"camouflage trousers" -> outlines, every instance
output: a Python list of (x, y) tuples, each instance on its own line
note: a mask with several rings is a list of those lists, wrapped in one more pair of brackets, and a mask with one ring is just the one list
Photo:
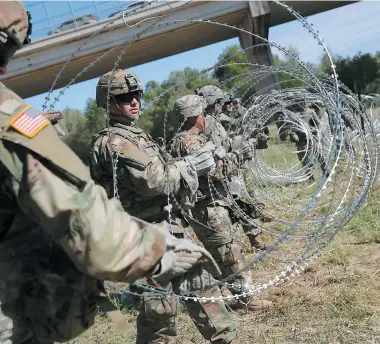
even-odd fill
[[(177, 343), (177, 330), (179, 310), (179, 299), (173, 296), (159, 298), (143, 297), (140, 306), (140, 312), (137, 318), (137, 333), (136, 344), (172, 344)], [(204, 338), (212, 343), (219, 344), (226, 344), (232, 342), (236, 336), (236, 329), (233, 321), (223, 301), (207, 302), (199, 302), (190, 300), (183, 302), (190, 317)], [(219, 298), (222, 294), (218, 286), (208, 287), (214, 281), (211, 275), (204, 270), (194, 270), (172, 281), (168, 281), (166, 285), (159, 285), (153, 280), (147, 282), (150, 284), (168, 291), (174, 291), (176, 294), (185, 293), (190, 296), (207, 297)], [(175, 222), (178, 219), (174, 219), (171, 229), (176, 237), (183, 237), (183, 232)], [(167, 226), (163, 221), (160, 225)], [(202, 292), (193, 292), (202, 289)]]
[(64, 252), (58, 250), (57, 254), (52, 252), (54, 244), (36, 229), (29, 229), (3, 237), (0, 243), (0, 344), (51, 344), (70, 340), (80, 334), (94, 323), (96, 308), (95, 302), (91, 302), (85, 305), (88, 295), (85, 290), (90, 285), (94, 286), (93, 281), (86, 283), (87, 277), (78, 272)]
[[(245, 267), (245, 258), (243, 254), (241, 245), (236, 242), (233, 237), (234, 229), (228, 208), (223, 206), (216, 205), (204, 207), (197, 206), (192, 209), (192, 214), (195, 220), (188, 220), (191, 226), (197, 236), (204, 246), (211, 254), (216, 261), (222, 272), (222, 277), (225, 278), (232, 274), (237, 272)], [(228, 287), (232, 294), (240, 294), (243, 288), (247, 287), (252, 285), (252, 280), (250, 272), (242, 272), (228, 283), (236, 285)]]
[[(237, 222), (241, 225), (244, 232), (247, 236), (251, 235), (256, 236), (263, 232), (262, 231), (259, 227), (250, 221), (247, 220), (239, 216), (238, 215), (237, 220), (232, 222)], [(258, 214), (256, 214), (256, 211), (252, 211), (251, 209), (246, 209), (248, 205), (244, 202), (239, 200), (236, 200), (236, 204), (239, 206), (240, 210), (244, 212), (247, 217), (251, 219), (254, 219), (258, 217)], [(254, 206), (250, 205), (248, 206), (252, 207)]]
[[(137, 335), (136, 344), (173, 344), (177, 343), (177, 332), (179, 309), (179, 302), (177, 298), (173, 296), (159, 298), (152, 298), (146, 297), (142, 300), (139, 314), (137, 320)], [(223, 301), (207, 302), (201, 302), (189, 300), (183, 302), (190, 317), (204, 338), (212, 343), (225, 344), (232, 342), (236, 336), (236, 329), (233, 321)], [(198, 297), (217, 298), (221, 296), (220, 287), (214, 286), (196, 294)], [(173, 281), (166, 286), (166, 290), (172, 290), (177, 293), (181, 291), (179, 287), (180, 281)], [(196, 290), (205, 283), (199, 283), (200, 277), (194, 277), (192, 281), (188, 281)], [(184, 288), (188, 291), (192, 288)]]

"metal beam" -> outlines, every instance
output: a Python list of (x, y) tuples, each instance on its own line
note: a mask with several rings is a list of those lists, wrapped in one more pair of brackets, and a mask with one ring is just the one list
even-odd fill
[[(268, 40), (269, 36), (270, 14), (270, 9), (268, 1), (249, 1), (249, 10), (244, 21), (240, 26), (244, 30), (257, 35)], [(264, 42), (258, 38), (245, 32), (240, 32), (239, 35), (240, 44), (245, 51), (249, 62), (253, 64), (268, 65), (266, 66), (273, 65), (273, 59), (270, 45), (260, 45), (266, 42)], [(279, 88), (279, 81), (277, 75), (273, 73), (257, 81), (255, 84), (256, 91), (264, 88), (268, 90), (272, 88)]]
[[(72, 78), (76, 77), (75, 83), (87, 80), (101, 75), (112, 69), (117, 58), (125, 47), (125, 42), (134, 37), (153, 23), (152, 19), (143, 22), (136, 27), (127, 28), (122, 19), (118, 19), (106, 28), (102, 27), (113, 19), (108, 19), (101, 22), (80, 28), (75, 31), (68, 31), (36, 41), (18, 52), (8, 67), (8, 73), (4, 76), (0, 77), (0, 81), (24, 98), (43, 93), (49, 90), (56, 76), (69, 58), (75, 53), (75, 57), (67, 65), (54, 88), (60, 88), (68, 84)], [(178, 22), (168, 25), (163, 25), (143, 34), (132, 44), (128, 48), (120, 60), (119, 68), (128, 68), (228, 39), (238, 36), (238, 31), (217, 25), (207, 24), (199, 22)], [(195, 1), (185, 5), (182, 1), (173, 1), (169, 4), (177, 11), (168, 15), (163, 21), (195, 19), (207, 19), (222, 23), (239, 26), (246, 18), (248, 7), (248, 1)], [(296, 1), (288, 3), (305, 16), (345, 5), (351, 2), (331, 1)], [(143, 19), (170, 13), (170, 9), (167, 3), (130, 16), (128, 20), (130, 24), (139, 22)], [(294, 19), (291, 15), (274, 3), (270, 3), (271, 14), (270, 26), (277, 25)], [(83, 72), (86, 67), (97, 58), (108, 52), (110, 48), (115, 48), (106, 57)], [(94, 38), (88, 39), (93, 33), (98, 33)], [(27, 80), (34, 80), (32, 88)]]

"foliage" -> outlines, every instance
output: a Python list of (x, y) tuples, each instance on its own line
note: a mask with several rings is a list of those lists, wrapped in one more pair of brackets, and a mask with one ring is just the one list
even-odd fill
[[(341, 82), (345, 84), (351, 91), (356, 93), (355, 84), (355, 80), (357, 81), (361, 91), (363, 94), (374, 93), (380, 93), (380, 51), (373, 55), (368, 53), (364, 54), (358, 52), (355, 56), (351, 57), (334, 56), (333, 61), (336, 67), (337, 73)], [(331, 70), (330, 63), (325, 55), (323, 55), (320, 67), (324, 72), (331, 74)]]
[(249, 77), (247, 78), (251, 69), (251, 67), (248, 61), (246, 53), (237, 45), (231, 45), (224, 50), (218, 57), (217, 66), (213, 72), (213, 76), (221, 82), (223, 90), (228, 90), (235, 89), (234, 96), (245, 99), (245, 98), (250, 96), (254, 91), (252, 88), (252, 82), (249, 82)]
[(86, 103), (84, 114), (82, 114), (79, 110), (66, 108), (63, 112), (64, 117), (61, 121), (63, 130), (67, 133), (64, 140), (71, 148), (82, 160), (83, 162), (87, 164), (91, 143), (92, 135), (96, 133), (106, 126), (106, 122), (103, 108), (97, 108), (95, 99), (89, 98)]
[[(249, 62), (245, 51), (241, 49), (239, 45), (231, 45), (224, 50), (218, 57), (217, 66), (213, 72), (213, 76), (218, 79), (222, 86), (226, 90), (233, 90), (235, 97), (243, 98), (243, 101), (247, 100), (258, 91), (254, 89), (254, 81), (249, 75), (252, 66)], [(292, 57), (287, 55), (283, 57), (277, 54), (273, 54), (273, 62), (275, 66), (289, 67), (290, 71), (295, 68), (298, 68), (298, 62)], [(296, 80), (288, 73), (284, 69), (284, 72), (279, 72), (278, 77), (282, 88), (296, 87), (301, 86), (304, 82)], [(295, 57), (299, 59), (299, 52), (295, 47), (291, 46), (286, 49)], [(315, 67), (310, 64), (306, 64), (310, 67)]]
[(189, 94), (194, 94), (194, 90), (209, 84), (215, 84), (219, 81), (211, 77), (209, 73), (201, 73), (198, 70), (187, 67), (182, 71), (174, 71), (170, 73), (169, 78), (160, 84), (155, 81), (148, 82), (146, 86), (144, 98), (144, 104), (145, 108), (142, 115), (139, 120), (139, 126), (150, 132), (153, 138), (163, 137), (165, 132), (166, 139), (169, 140), (178, 129), (183, 119), (173, 117), (172, 111), (174, 103), (179, 97)]

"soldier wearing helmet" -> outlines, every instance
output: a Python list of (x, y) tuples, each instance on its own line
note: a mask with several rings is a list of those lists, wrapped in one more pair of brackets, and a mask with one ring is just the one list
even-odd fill
[(300, 122), (299, 125), (289, 125), (286, 127), (286, 131), (289, 135), (290, 141), (296, 145), (298, 159), (304, 167), (305, 173), (308, 177), (308, 180), (313, 182), (315, 180), (314, 175), (314, 157), (318, 162), (323, 174), (329, 175), (327, 164), (317, 145), (318, 141), (318, 134), (320, 119), (314, 107), (303, 99), (296, 101), (296, 103), (291, 105), (290, 109), (295, 112), (298, 112), (299, 116), (297, 117)]
[[(101, 281), (105, 279), (115, 281), (130, 282), (144, 276), (162, 278), (176, 277), (189, 271), (190, 267), (206, 263), (211, 273), (218, 274), (218, 269), (207, 251), (193, 244), (175, 238), (159, 228), (154, 228), (124, 212), (116, 199), (109, 200), (104, 189), (91, 181), (87, 168), (73, 152), (61, 141), (49, 120), (0, 83), (0, 186), (0, 277), (0, 339), (2, 343), (43, 343), (66, 342), (74, 338), (94, 324), (99, 293), (103, 291)], [(0, 74), (6, 73), (6, 66), (16, 50), (30, 41), (31, 28), (30, 19), (21, 2), (13, 1), (2, 1), (0, 9)], [(112, 305), (104, 298), (99, 302), (112, 310)], [(123, 319), (122, 314), (112, 313), (119, 320)], [(191, 252), (197, 252), (201, 255), (195, 256)]]
[[(90, 172), (94, 180), (106, 188), (109, 198), (118, 193), (121, 203), (126, 211), (149, 222), (158, 224), (162, 227), (174, 232), (175, 236), (182, 238), (184, 234), (182, 220), (175, 209), (168, 209), (168, 193), (177, 198), (183, 207), (192, 207), (198, 187), (198, 176), (214, 168), (215, 164), (212, 152), (214, 148), (210, 145), (179, 161), (173, 162), (171, 157), (158, 145), (146, 131), (134, 125), (140, 114), (140, 108), (143, 91), (142, 85), (137, 76), (130, 72), (118, 69), (107, 73), (100, 78), (97, 87), (97, 104), (106, 109), (109, 117), (109, 126), (98, 133), (93, 138), (89, 162)], [(171, 296), (160, 298), (143, 298), (137, 320), (137, 343), (175, 342), (177, 334), (178, 299)], [(229, 343), (235, 337), (235, 327), (222, 301), (217, 302), (219, 312), (228, 320), (216, 326), (211, 318), (213, 314), (208, 311), (209, 304), (187, 301), (186, 305), (190, 315), (204, 337), (209, 340), (215, 340), (222, 333), (227, 333), (223, 343)], [(186, 280), (181, 280), (182, 285), (188, 285), (188, 290), (195, 288), (204, 289), (199, 296), (213, 296), (217, 298), (221, 296), (218, 286), (207, 288), (207, 271), (198, 270)], [(147, 282), (168, 290), (178, 290), (180, 281), (161, 278)]]
[[(191, 210), (192, 215), (188, 220), (192, 228), (205, 247), (213, 256), (221, 269), (224, 278), (243, 269), (245, 265), (245, 259), (240, 244), (235, 241), (233, 231), (233, 226), (230, 215), (232, 210), (222, 181), (237, 169), (239, 159), (247, 152), (238, 150), (229, 152), (221, 146), (216, 149), (215, 153), (218, 160), (216, 169), (209, 173), (217, 193), (210, 190), (208, 176), (199, 176), (198, 202)], [(193, 154), (203, 147), (207, 141), (207, 137), (204, 133), (208, 125), (209, 115), (204, 118), (207, 108), (207, 103), (204, 98), (197, 95), (186, 95), (176, 101), (173, 108), (173, 114), (185, 119), (184, 130), (176, 135), (170, 143), (170, 151), (174, 158), (180, 158)], [(244, 292), (248, 292), (252, 284), (250, 273), (241, 272), (232, 280), (228, 282), (232, 284), (228, 287), (233, 295)], [(258, 308), (258, 303), (264, 304), (253, 299), (252, 301), (249, 296), (241, 301), (235, 301), (229, 306), (238, 308), (249, 301), (252, 308)]]
[(224, 145), (228, 145), (228, 137), (226, 132), (223, 126), (220, 121), (219, 117), (222, 111), (222, 107), (224, 103), (225, 94), (219, 87), (212, 85), (207, 85), (203, 87), (195, 90), (195, 94), (204, 97), (206, 101), (206, 105), (205, 114), (207, 118), (208, 124), (206, 129), (205, 134), (212, 142), (218, 146)]
[(219, 115), (219, 119), (221, 123), (227, 132), (235, 131), (234, 130), (234, 125), (235, 123), (233, 110), (232, 99), (233, 101), (233, 96), (230, 92), (225, 95), (224, 102), (222, 108), (222, 113)]
[(235, 98), (232, 100), (233, 108), (234, 112), (236, 113), (236, 117), (243, 117), (244, 115), (247, 111), (247, 109), (243, 106), (240, 98)]
[[(220, 120), (218, 109), (219, 109), (217, 100), (219, 100), (224, 93), (217, 87), (212, 85), (208, 85), (194, 91), (206, 98), (208, 105), (206, 109), (206, 117), (208, 124), (205, 131), (206, 136), (216, 145), (225, 147), (226, 151), (230, 153), (233, 149), (236, 152), (249, 150), (249, 153), (245, 153), (246, 160), (241, 155), (239, 168), (244, 162), (244, 160), (248, 161), (252, 160), (254, 150), (257, 148), (266, 148), (266, 135), (261, 133), (257, 133), (261, 130), (255, 130), (254, 133), (258, 138), (258, 140), (254, 137), (249, 140), (244, 139), (247, 133), (240, 134), (237, 128), (237, 133), (231, 132), (231, 137), (229, 137)], [(245, 222), (241, 225), (249, 238), (252, 248), (266, 250), (266, 245), (261, 241), (260, 236), (261, 231), (255, 226), (249, 225)], [(259, 138), (264, 137), (264, 145), (257, 147), (257, 141), (261, 142)], [(263, 204), (259, 203), (257, 208), (254, 213), (259, 213), (259, 208), (263, 209)], [(236, 118), (234, 124), (241, 123), (242, 118)], [(263, 218), (267, 221), (269, 219), (262, 214), (258, 217)], [(227, 98), (224, 95), (222, 102)], [(218, 117), (214, 114), (218, 112)], [(252, 143), (250, 148), (247, 146)], [(224, 206), (229, 206), (228, 204), (224, 204)], [(241, 147), (243, 143), (245, 147)]]

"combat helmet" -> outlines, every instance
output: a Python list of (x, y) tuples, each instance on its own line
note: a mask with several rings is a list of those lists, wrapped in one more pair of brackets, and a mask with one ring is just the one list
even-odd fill
[(222, 104), (224, 101), (225, 94), (224, 93), (219, 87), (212, 85), (207, 85), (201, 88), (195, 89), (195, 94), (201, 96), (205, 97), (207, 102), (207, 105), (211, 105), (215, 104), (218, 100)]
[(230, 92), (226, 94), (224, 99), (224, 103), (234, 102), (232, 101), (235, 99), (233, 93)]
[(177, 116), (181, 116), (185, 118), (195, 117), (203, 113), (207, 106), (205, 98), (197, 95), (186, 95), (181, 97), (174, 103), (173, 110), (173, 114)]
[(107, 95), (109, 94), (110, 97), (135, 92), (139, 93), (140, 97), (144, 96), (143, 95), (143, 86), (141, 82), (135, 74), (129, 71), (126, 71), (121, 69), (117, 69), (117, 70), (109, 72), (101, 76), (98, 82), (96, 92), (96, 98), (97, 106), (105, 108), (107, 107)]
[(30, 13), (26, 11), (21, 1), (5, 1), (1, 3), (0, 12), (0, 67), (5, 67), (8, 63), (16, 51), (20, 49), (24, 44), (29, 44), (31, 40), (30, 37), (32, 30), (32, 25), (30, 22), (31, 18)]

